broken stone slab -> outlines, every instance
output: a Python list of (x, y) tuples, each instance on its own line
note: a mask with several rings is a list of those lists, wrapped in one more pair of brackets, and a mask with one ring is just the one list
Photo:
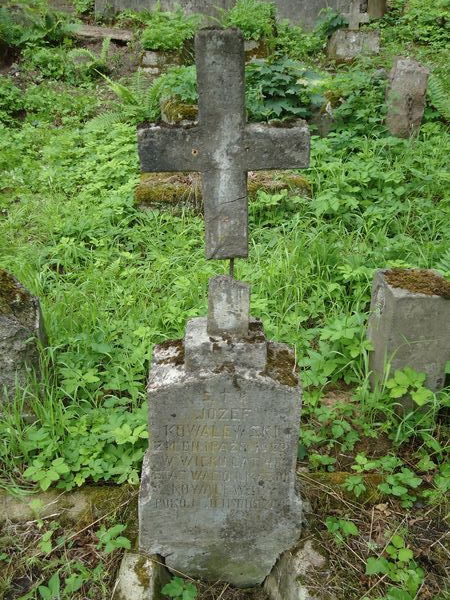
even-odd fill
[(331, 37), (327, 46), (327, 55), (329, 59), (337, 63), (351, 63), (361, 55), (379, 54), (380, 48), (380, 32), (375, 30), (369, 31), (360, 31), (345, 29), (338, 29)]
[[(301, 503), (295, 487), (298, 434), (301, 394), (296, 374), (293, 350), (282, 344), (267, 342), (267, 364), (264, 372), (254, 368), (243, 368), (238, 357), (233, 362), (192, 370), (187, 369), (184, 353), (190, 342), (187, 338), (185, 342), (168, 342), (155, 348), (148, 386), (150, 441), (142, 472), (139, 506), (140, 548), (143, 553), (162, 555), (169, 569), (207, 580), (228, 582), (238, 587), (250, 587), (261, 584), (272, 568), (281, 552), (289, 548), (298, 540), (301, 527)], [(247, 341), (249, 352), (254, 343)], [(203, 325), (206, 332), (206, 318)]]
[(386, 118), (386, 124), (389, 131), (393, 136), (405, 138), (409, 137), (420, 129), (426, 101), (426, 96), (429, 74), (429, 69), (423, 66), (418, 62), (410, 58), (398, 56), (394, 60), (393, 68), (390, 73), (390, 82), (386, 94), (387, 113)]
[(148, 75), (156, 77), (169, 68), (174, 66), (178, 66), (185, 63), (182, 53), (178, 52), (173, 52), (153, 50), (148, 50), (143, 53), (141, 61), (142, 70)]
[[(141, 174), (140, 182), (135, 191), (135, 205), (144, 210), (156, 208), (169, 208), (177, 206), (184, 206), (202, 210), (201, 178), (195, 173), (145, 173)], [(276, 171), (249, 172), (247, 180), (247, 189), (250, 200), (260, 190), (275, 194), (285, 190), (291, 195), (310, 196), (311, 188), (308, 179), (296, 173)]]
[(250, 293), (250, 285), (244, 282), (238, 281), (231, 277), (227, 276), (217, 276), (209, 280), (208, 295), (208, 305), (207, 332), (210, 337), (227, 335), (245, 339), (249, 333)]
[[(0, 490), (0, 524), (6, 521), (23, 522), (38, 518), (46, 518), (53, 516), (61, 521), (82, 524), (88, 524), (110, 513), (119, 506), (136, 496), (136, 490), (127, 485), (98, 486), (92, 485), (86, 485), (79, 489), (64, 493), (59, 490), (51, 489), (45, 492), (40, 492), (27, 496), (16, 497)], [(39, 501), (39, 506), (37, 509), (32, 502)], [(130, 521), (136, 521), (136, 517), (132, 517)]]
[(102, 40), (108, 38), (117, 42), (127, 43), (132, 41), (133, 37), (133, 32), (129, 30), (96, 26), (83, 24), (78, 27), (74, 34), (77, 38), (85, 39)]
[(203, 317), (188, 320), (186, 331), (184, 349), (185, 366), (188, 371), (196, 371), (204, 369), (218, 370), (231, 369), (254, 369), (263, 372), (267, 366), (267, 343), (263, 331), (261, 322), (255, 319), (251, 319), (248, 328), (248, 334), (244, 337), (233, 337), (227, 334), (211, 336), (207, 331), (207, 319)]
[(38, 298), (34, 297), (15, 277), (0, 268), (0, 401), (14, 398), (16, 390), (27, 386), (32, 371), (38, 379), (40, 371), (39, 344), (45, 346), (47, 342), (43, 318)]
[(318, 597), (308, 589), (308, 585), (304, 583), (305, 576), (315, 571), (315, 577), (321, 578), (321, 572), (328, 571), (328, 561), (314, 538), (309, 538), (300, 542), (297, 547), (282, 554), (264, 583), (264, 589), (271, 600), (314, 600)]
[[(377, 272), (374, 278), (368, 328), (368, 338), (374, 348), (368, 360), (371, 373), (371, 382), (373, 387), (384, 381), (387, 373), (386, 369), (390, 364), (390, 377), (398, 369), (403, 369), (408, 366), (419, 372), (426, 374), (425, 386), (434, 391), (441, 390), (445, 382), (445, 366), (450, 357), (450, 284), (438, 272), (422, 269), (385, 269)], [(407, 399), (402, 399), (406, 409), (411, 406)]]
[(168, 597), (161, 594), (161, 590), (170, 581), (171, 576), (167, 569), (163, 565), (161, 557), (157, 556), (144, 556), (140, 554), (126, 551), (123, 556), (112, 597), (112, 600), (161, 600)]

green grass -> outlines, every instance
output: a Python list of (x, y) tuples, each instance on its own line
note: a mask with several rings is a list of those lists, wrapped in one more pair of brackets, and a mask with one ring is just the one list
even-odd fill
[[(227, 271), (226, 263), (204, 259), (203, 218), (194, 212), (138, 211), (132, 199), (139, 177), (134, 109), (117, 105), (121, 118), (90, 120), (112, 108), (104, 85), (88, 78), (79, 80), (52, 68), (67, 55), (67, 48), (44, 43), (49, 69), (36, 80), (29, 74), (20, 80), (0, 75), (0, 266), (15, 274), (41, 300), (51, 346), (43, 353), (44, 384), (41, 389), (32, 386), (17, 398), (0, 422), (0, 486), (20, 494), (20, 489), (53, 484), (65, 489), (93, 481), (137, 483), (146, 441), (145, 383), (155, 343), (183, 336), (186, 319), (207, 313), (207, 278)], [(408, 53), (427, 62), (444, 86), (444, 28), (411, 1), (410, 12), (403, 13), (403, 2), (395, 0), (392, 11), (382, 20), (383, 54), (339, 69), (332, 77), (318, 51), (323, 43), (323, 28), (310, 35), (297, 30), (288, 36), (284, 25), (276, 47), (324, 73), (321, 92), (332, 102), (336, 129), (326, 138), (312, 137), (310, 168), (301, 172), (311, 193), (304, 196), (260, 193), (249, 202), (250, 250), (248, 261), (237, 260), (236, 276), (252, 285), (252, 314), (262, 318), (268, 336), (295, 346), (305, 392), (300, 455), (310, 467), (325, 472), (342, 469), (340, 452), (362, 462), (355, 444), (386, 436), (391, 453), (402, 456), (392, 472), (388, 457), (381, 457), (374, 470), (396, 482), (406, 466), (432, 485), (420, 487), (421, 500), (439, 506), (448, 492), (448, 423), (445, 419), (448, 394), (434, 397), (427, 410), (400, 417), (394, 411), (388, 388), (371, 393), (368, 384), (366, 325), (374, 270), (388, 266), (437, 268), (450, 277), (450, 217), (448, 161), (450, 143), (445, 116), (429, 100), (420, 134), (406, 141), (389, 136), (383, 125), (386, 79), (375, 70), (389, 66), (393, 54)], [(330, 406), (324, 400), (331, 389), (349, 389), (346, 402)], [(187, 78), (170, 83), (193, 98), (192, 68)], [(39, 418), (34, 424), (24, 423), (19, 414), (25, 402)], [(406, 508), (412, 501), (411, 489), (401, 499)], [(364, 482), (351, 482), (359, 491)], [(33, 49), (24, 52), (30, 62)]]

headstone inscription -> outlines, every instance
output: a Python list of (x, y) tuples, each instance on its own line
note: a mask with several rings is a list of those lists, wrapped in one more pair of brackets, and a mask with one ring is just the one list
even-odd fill
[[(231, 276), (220, 276), (210, 280), (208, 317), (189, 320), (184, 340), (167, 342), (155, 348), (148, 386), (150, 442), (142, 473), (139, 505), (140, 547), (145, 553), (161, 555), (171, 570), (210, 580), (224, 580), (242, 588), (262, 583), (280, 554), (295, 543), (300, 532), (301, 504), (294, 485), (301, 395), (292, 348), (266, 340), (261, 323), (249, 316), (250, 290), (248, 285)], [(302, 121), (291, 127), (276, 128), (260, 125), (246, 125), (244, 107), (244, 45), (241, 33), (235, 30), (206, 29), (196, 36), (196, 58), (199, 95), (199, 123), (192, 128), (148, 126), (138, 132), (142, 170), (202, 170), (207, 258), (231, 258), (247, 256), (246, 170), (307, 166), (309, 157), (309, 131)]]

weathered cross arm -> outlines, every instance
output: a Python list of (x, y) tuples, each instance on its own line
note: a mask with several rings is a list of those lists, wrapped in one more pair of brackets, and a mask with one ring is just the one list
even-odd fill
[(185, 128), (151, 124), (141, 126), (138, 130), (138, 150), (142, 172), (156, 172), (197, 171), (201, 170), (199, 162), (200, 133), (197, 127)]
[(243, 147), (245, 151), (242, 158), (242, 168), (247, 171), (301, 168), (309, 167), (310, 143), (310, 133), (307, 123), (303, 121), (297, 121), (276, 127), (263, 124), (250, 124), (245, 127), (243, 139)]

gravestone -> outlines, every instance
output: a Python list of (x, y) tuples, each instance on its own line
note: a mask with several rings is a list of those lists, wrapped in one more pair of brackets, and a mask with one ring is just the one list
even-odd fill
[(18, 280), (4, 270), (0, 269), (0, 408), (2, 400), (15, 398), (16, 388), (25, 387), (29, 380), (29, 374), (32, 369), (37, 375), (39, 371), (39, 355), (37, 343), (46, 344), (46, 336), (42, 316), (38, 299), (21, 285)]
[(391, 134), (397, 137), (407, 138), (419, 130), (424, 112), (429, 73), (429, 69), (412, 59), (403, 57), (396, 57), (390, 75), (390, 81), (386, 95), (387, 112), (386, 119), (386, 124)]
[(370, 15), (366, 12), (361, 12), (361, 4), (360, 0), (351, 0), (349, 10), (342, 13), (348, 24), (348, 29), (339, 29), (332, 34), (327, 46), (327, 54), (328, 58), (338, 63), (346, 63), (351, 62), (360, 56), (366, 54), (378, 54), (380, 46), (380, 33), (377, 31), (359, 31), (359, 24), (370, 22)]
[[(418, 372), (426, 374), (425, 386), (434, 391), (441, 390), (445, 382), (445, 365), (450, 359), (450, 284), (439, 274), (431, 270), (415, 269), (386, 269), (377, 272), (373, 281), (372, 297), (368, 327), (368, 337), (373, 347), (369, 361), (372, 387), (382, 382), (386, 375), (386, 368), (390, 364), (390, 378), (396, 370), (410, 367)], [(403, 403), (406, 407), (411, 406), (406, 398)]]
[[(229, 9), (235, 4), (234, 0), (220, 0), (209, 2), (202, 0), (95, 0), (95, 11), (99, 14), (111, 13), (126, 9), (138, 10), (153, 10), (158, 6), (164, 11), (174, 11), (178, 5), (187, 13), (200, 13), (217, 18), (219, 16), (218, 9)], [(347, 12), (352, 0), (275, 0), (278, 19), (287, 19), (294, 24), (299, 24), (306, 30), (314, 29), (321, 17), (321, 13), (328, 8), (341, 12)], [(361, 0), (361, 4), (372, 19), (382, 17), (386, 9), (386, 0)]]
[(210, 279), (208, 315), (188, 321), (184, 340), (170, 341), (155, 347), (148, 385), (149, 409), (149, 448), (144, 462), (139, 503), (140, 547), (145, 554), (161, 554), (170, 570), (209, 580), (223, 580), (242, 588), (261, 584), (282, 552), (291, 547), (299, 537), (302, 505), (295, 486), (301, 393), (295, 369), (294, 353), (290, 347), (266, 340), (261, 322), (250, 317), (250, 287), (233, 279), (234, 258), (248, 256), (246, 176), (247, 169), (306, 167), (309, 159), (309, 131), (303, 122), (284, 128), (245, 124), (244, 102), (244, 42), (238, 30), (205, 29), (196, 35), (196, 57), (199, 97), (199, 124), (189, 128), (150, 125), (139, 130), (139, 150), (142, 170), (166, 171), (187, 170), (202, 171), (207, 258), (230, 258), (230, 275)]

